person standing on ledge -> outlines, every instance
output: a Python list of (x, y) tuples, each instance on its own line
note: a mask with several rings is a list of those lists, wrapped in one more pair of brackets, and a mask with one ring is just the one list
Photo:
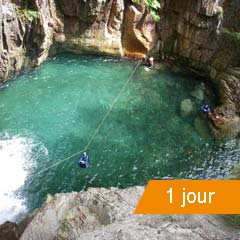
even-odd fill
[(143, 55), (143, 59), (146, 63), (145, 67), (148, 67), (146, 68), (151, 69), (153, 67), (154, 63), (154, 58), (153, 57), (147, 58), (147, 56), (145, 55)]
[(89, 158), (86, 152), (82, 152), (84, 153), (81, 155), (79, 162), (78, 160), (79, 167), (83, 168), (87, 168), (89, 165)]
[(204, 105), (201, 105), (200, 110), (205, 113), (211, 113), (211, 110), (208, 104)]
[(152, 57), (150, 57), (147, 63), (147, 66), (149, 69), (153, 67), (154, 61), (153, 63), (154, 58)]

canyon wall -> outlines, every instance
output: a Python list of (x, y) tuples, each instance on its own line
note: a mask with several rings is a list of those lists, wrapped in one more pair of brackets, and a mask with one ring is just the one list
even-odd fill
[(116, 239), (121, 240), (160, 239), (165, 240), (184, 240), (189, 239), (202, 240), (209, 239), (213, 240), (218, 239), (238, 239), (240, 232), (231, 226), (227, 226), (219, 216), (212, 215), (134, 215), (133, 213), (144, 191), (144, 187), (131, 187), (133, 188), (122, 189), (110, 188), (112, 189), (96, 188), (91, 188), (84, 192), (79, 193), (75, 192), (71, 193), (57, 194), (53, 197), (49, 196), (41, 208), (37, 210), (20, 224), (6, 223), (0, 227), (0, 239), (9, 240), (64, 240), (76, 239), (87, 240), (91, 239), (108, 240)]
[(152, 19), (145, 6), (133, 4), (130, 0), (99, 0), (83, 1), (75, 0), (69, 1), (65, 0), (57, 1), (57, 9), (59, 22), (61, 23), (61, 27), (56, 30), (54, 39), (60, 49), (74, 50), (77, 52), (83, 52), (108, 53), (120, 55), (140, 56), (144, 53), (147, 54), (150, 49), (154, 46), (156, 39), (155, 28), (155, 24)]
[(240, 26), (240, 17), (239, 12), (240, 6), (239, 1), (234, 0), (230, 1), (218, 0), (196, 0), (198, 1), (186, 0), (181, 1), (175, 0), (166, 0), (161, 2), (162, 9), (160, 14), (161, 18), (157, 26), (157, 32), (159, 36), (159, 53), (162, 59), (170, 56), (183, 66), (190, 68), (190, 70), (201, 76), (207, 77), (212, 80), (216, 87), (219, 105), (216, 109), (217, 117), (213, 117), (213, 130), (222, 136), (237, 136), (240, 130), (240, 121), (239, 117), (240, 109)]
[(11, 0), (3, 0), (0, 7), (0, 82), (5, 80), (21, 71), (23, 69), (40, 65), (48, 56), (62, 50), (73, 51), (80, 53), (88, 52), (93, 53), (105, 53), (141, 57), (143, 53), (147, 53), (154, 46), (156, 38), (155, 29), (155, 24), (144, 5), (135, 5), (129, 0), (92, 0), (88, 1), (80, 0), (61, 0), (57, 1), (53, 0), (35, 0), (31, 1), (23, 0), (19, 1)]
[(13, 1), (3, 0), (0, 5), (0, 82), (5, 80), (10, 77), (13, 76), (24, 68), (32, 67), (40, 65), (48, 56), (48, 51), (52, 43), (53, 31), (52, 27), (54, 15), (52, 14), (51, 9), (54, 9), (54, 3), (50, 0), (41, 1), (41, 0), (32, 1), (31, 4), (26, 1)]

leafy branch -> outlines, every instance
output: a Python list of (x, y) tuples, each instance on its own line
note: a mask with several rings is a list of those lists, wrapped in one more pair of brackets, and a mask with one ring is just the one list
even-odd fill
[(159, 22), (160, 18), (157, 12), (161, 7), (160, 2), (159, 4), (158, 0), (132, 0), (133, 2), (138, 4), (142, 4), (142, 3), (148, 7), (150, 13), (153, 18), (153, 20), (157, 22), (158, 20)]

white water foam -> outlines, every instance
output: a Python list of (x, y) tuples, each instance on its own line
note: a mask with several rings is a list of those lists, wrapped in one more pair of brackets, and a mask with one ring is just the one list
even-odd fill
[(16, 137), (10, 138), (5, 134), (4, 140), (0, 140), (0, 224), (6, 221), (16, 221), (16, 217), (20, 214), (26, 212), (26, 207), (24, 204), (24, 200), (17, 197), (14, 192), (15, 191), (24, 184), (25, 179), (27, 175), (26, 167), (30, 165), (33, 146), (31, 139), (20, 137)]

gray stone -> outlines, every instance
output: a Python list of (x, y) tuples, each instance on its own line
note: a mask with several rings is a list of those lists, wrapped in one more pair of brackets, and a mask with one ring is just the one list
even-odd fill
[(181, 102), (180, 111), (181, 109), (181, 114), (184, 116), (186, 116), (192, 113), (193, 109), (193, 104), (191, 100), (189, 99), (185, 99)]
[(204, 100), (204, 96), (205, 86), (202, 82), (202, 84), (197, 85), (194, 89), (190, 94), (190, 95), (200, 101), (203, 101)]
[(125, 189), (120, 189), (112, 188), (108, 189), (100, 188), (91, 188), (84, 192), (79, 193), (75, 192), (71, 193), (57, 194), (53, 197), (49, 197), (42, 207), (36, 211), (32, 220), (28, 224), (21, 236), (20, 240), (60, 240), (64, 239), (68, 240), (73, 239), (78, 240), (103, 240), (123, 239), (130, 240), (148, 239), (157, 240), (179, 240), (194, 239), (198, 240), (213, 239), (223, 239), (240, 233), (238, 229), (225, 225), (222, 219), (214, 215), (155, 215), (134, 215), (133, 213), (144, 191), (145, 187), (132, 187)]

